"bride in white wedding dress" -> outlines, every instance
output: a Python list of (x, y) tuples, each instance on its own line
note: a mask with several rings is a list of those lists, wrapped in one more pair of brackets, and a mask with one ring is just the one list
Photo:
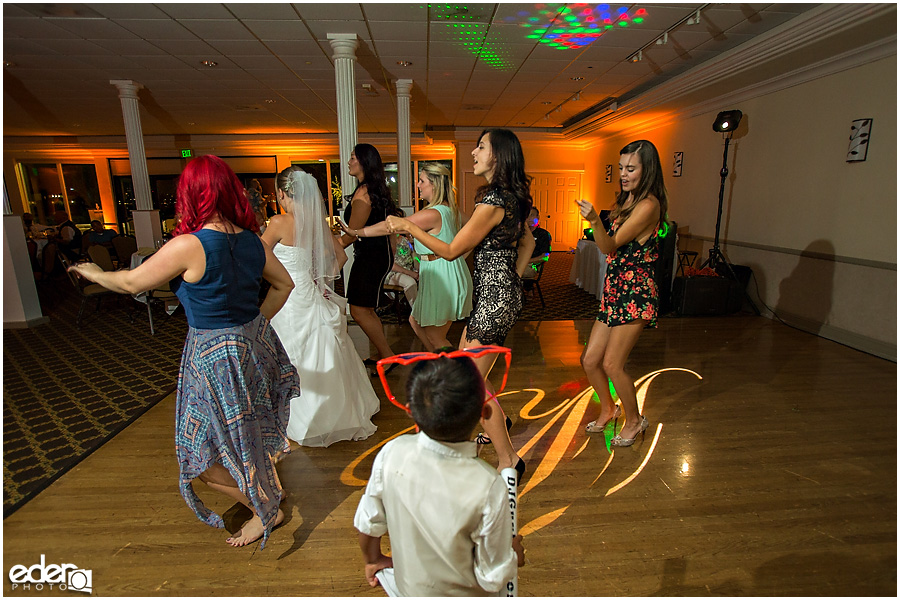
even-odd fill
[(380, 409), (380, 402), (373, 389), (371, 380), (348, 334), (345, 309), (346, 301), (329, 287), (346, 259), (343, 248), (338, 244), (325, 219), (325, 205), (314, 177), (293, 165), (276, 176), (276, 198), (288, 214), (273, 215), (262, 237), (291, 275), (295, 286), (284, 306), (270, 322), (300, 375), (301, 396), (291, 399), (288, 437), (304, 446), (327, 446), (337, 441), (365, 439), (377, 430), (370, 418)]

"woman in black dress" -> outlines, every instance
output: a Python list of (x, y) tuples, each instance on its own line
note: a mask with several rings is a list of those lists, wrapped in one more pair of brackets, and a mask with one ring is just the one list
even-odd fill
[(387, 185), (383, 162), (376, 148), (368, 144), (357, 144), (352, 151), (348, 164), (349, 174), (357, 178), (359, 183), (344, 214), (344, 220), (349, 229), (356, 230), (360, 236), (342, 235), (341, 242), (344, 247), (354, 244), (354, 257), (346, 293), (352, 318), (362, 329), (378, 352), (378, 358), (365, 358), (364, 363), (372, 367), (379, 359), (394, 355), (387, 341), (381, 321), (376, 312), (384, 281), (393, 266), (393, 253), (389, 236), (367, 237), (359, 230), (382, 221), (389, 215), (404, 215), (394, 203)]
[(601, 407), (600, 417), (586, 426), (589, 433), (602, 433), (606, 425), (617, 418), (620, 412), (609, 393), (608, 380), (612, 381), (625, 415), (625, 423), (620, 432), (611, 439), (610, 446), (629, 447), (647, 428), (650, 422), (640, 413), (633, 380), (624, 370), (625, 364), (643, 329), (657, 327), (658, 305), (658, 292), (654, 274), (658, 253), (659, 230), (664, 227), (667, 217), (667, 197), (658, 151), (650, 141), (640, 140), (629, 144), (620, 151), (619, 169), (621, 190), (610, 218), (612, 222), (608, 234), (591, 202), (584, 200), (577, 201), (581, 214), (593, 226), (595, 243), (607, 256), (607, 271), (599, 311), (581, 360), (585, 372), (600, 401)]
[[(394, 217), (388, 218), (388, 224), (393, 232), (408, 232), (436, 255), (450, 261), (474, 249), (473, 306), (460, 342), (461, 348), (503, 344), (507, 335), (516, 321), (523, 306), (521, 275), (528, 266), (534, 246), (534, 237), (524, 234), (526, 222), (532, 203), (529, 187), (530, 179), (525, 173), (523, 152), (519, 141), (513, 132), (503, 129), (491, 129), (483, 131), (473, 152), (474, 174), (484, 176), (488, 182), (477, 190), (473, 215), (448, 245), (408, 220)], [(521, 478), (526, 466), (513, 449), (506, 427), (506, 418), (498, 402), (493, 402), (490, 416), (483, 421), (485, 431), (495, 445), (500, 468), (515, 467)], [(487, 378), (497, 355), (489, 355), (475, 360), (484, 378), (488, 394), (493, 396), (493, 389)]]

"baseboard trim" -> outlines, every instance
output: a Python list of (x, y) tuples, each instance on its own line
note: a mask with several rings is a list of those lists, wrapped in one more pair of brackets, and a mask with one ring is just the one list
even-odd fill
[(37, 318), (24, 321), (12, 321), (4, 322), (3, 327), (5, 329), (26, 329), (35, 327), (49, 323), (51, 319), (47, 316), (42, 316)]
[[(897, 344), (892, 344), (827, 324), (819, 323), (807, 318), (790, 313), (779, 311), (779, 316), (784, 323), (817, 336), (836, 342), (848, 347), (897, 363)], [(765, 316), (772, 318), (769, 312), (765, 310)]]
[[(897, 271), (897, 264), (888, 262), (845, 256), (835, 255), (761, 244), (731, 240), (724, 240), (720, 238), (720, 246), (732, 246), (743, 247), (777, 253), (793, 255), (861, 266), (885, 270)], [(714, 238), (708, 236), (692, 234), (679, 234), (680, 239), (691, 239), (708, 242), (714, 242)]]

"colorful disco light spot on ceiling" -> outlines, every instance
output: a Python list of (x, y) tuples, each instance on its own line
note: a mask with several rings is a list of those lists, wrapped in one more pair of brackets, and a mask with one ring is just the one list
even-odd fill
[(474, 22), (478, 17), (478, 8), (469, 9), (466, 5), (429, 5), (432, 21), (432, 30), (439, 39), (455, 40), (467, 51), (472, 53), (482, 62), (498, 69), (510, 69), (515, 66), (509, 59), (508, 51), (500, 44), (487, 41), (487, 36), (489, 27), (486, 22)]
[(530, 29), (525, 39), (538, 39), (539, 43), (561, 50), (586, 47), (595, 41), (606, 32), (617, 27), (627, 27), (633, 23), (642, 23), (647, 16), (647, 10), (642, 8), (629, 13), (629, 6), (612, 7), (608, 4), (591, 5), (587, 3), (565, 4), (544, 4), (535, 4), (535, 10), (526, 17), (521, 10), (518, 15), (523, 17), (520, 26)]

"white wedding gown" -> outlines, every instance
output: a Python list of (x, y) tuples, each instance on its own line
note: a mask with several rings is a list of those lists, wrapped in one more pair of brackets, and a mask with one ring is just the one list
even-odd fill
[(283, 308), (270, 321), (300, 376), (301, 395), (292, 399), (287, 433), (289, 438), (304, 446), (328, 446), (335, 442), (346, 440), (362, 440), (373, 434), (377, 428), (370, 419), (380, 409), (380, 402), (373, 389), (370, 378), (347, 332), (344, 297), (329, 292), (329, 298), (323, 297), (311, 278), (309, 270), (310, 252), (279, 244), (272, 250), (292, 277), (295, 286)]

